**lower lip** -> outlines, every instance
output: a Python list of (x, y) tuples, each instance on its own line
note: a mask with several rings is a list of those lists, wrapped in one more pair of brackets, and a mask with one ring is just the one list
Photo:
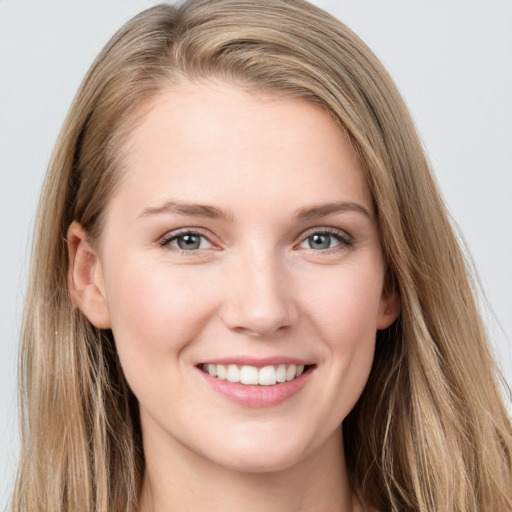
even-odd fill
[(305, 386), (314, 370), (315, 369), (312, 368), (293, 380), (269, 386), (253, 385), (246, 385), (239, 383), (234, 383), (213, 377), (199, 369), (198, 370), (207, 383), (213, 390), (239, 405), (254, 408), (262, 408), (275, 406), (281, 404), (295, 395)]

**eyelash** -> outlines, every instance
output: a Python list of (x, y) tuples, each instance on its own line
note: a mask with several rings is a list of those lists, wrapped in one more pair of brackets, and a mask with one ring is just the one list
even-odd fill
[(335, 252), (341, 250), (348, 248), (354, 244), (355, 242), (354, 238), (344, 231), (332, 228), (314, 228), (301, 235), (301, 239), (299, 243), (295, 245), (296, 247), (306, 242), (311, 237), (315, 235), (328, 235), (336, 239), (339, 243), (338, 245), (321, 250), (314, 250), (313, 248), (309, 248), (310, 251), (317, 253), (322, 253), (322, 254)]
[[(316, 250), (309, 248), (310, 251), (318, 253), (329, 253), (348, 248), (354, 244), (355, 240), (347, 232), (332, 228), (314, 228), (301, 235), (300, 241), (294, 245), (295, 248), (306, 242), (311, 237), (315, 235), (327, 235), (331, 236), (337, 240), (339, 244), (335, 246), (320, 250)], [(186, 236), (194, 236), (201, 237), (214, 247), (215, 245), (206, 234), (197, 229), (184, 228), (178, 231), (174, 231), (163, 236), (158, 242), (159, 246), (171, 251), (186, 255), (191, 255), (200, 251), (200, 248), (187, 250), (171, 245), (172, 242)]]
[(186, 236), (196, 236), (208, 241), (209, 244), (214, 245), (206, 234), (197, 229), (192, 229), (186, 228), (181, 230), (172, 232), (165, 235), (159, 240), (158, 245), (170, 251), (176, 252), (179, 254), (187, 255), (191, 255), (198, 252), (201, 249), (189, 250), (183, 249), (170, 245), (173, 241)]

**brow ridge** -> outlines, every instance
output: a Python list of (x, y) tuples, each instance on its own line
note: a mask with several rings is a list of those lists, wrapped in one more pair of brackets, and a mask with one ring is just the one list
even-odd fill
[[(195, 216), (213, 219), (232, 220), (232, 215), (226, 211), (215, 206), (196, 203), (191, 203), (174, 200), (170, 200), (156, 206), (147, 208), (141, 213), (140, 217), (145, 217), (151, 215), (165, 213), (175, 213), (186, 216)], [(308, 221), (317, 219), (338, 213), (350, 211), (358, 212), (372, 220), (372, 215), (367, 208), (357, 202), (342, 201), (302, 208), (296, 211), (296, 217), (301, 221)]]
[(358, 212), (369, 218), (371, 220), (373, 217), (369, 210), (359, 203), (347, 201), (342, 201), (340, 202), (335, 202), (299, 209), (297, 212), (297, 217), (299, 220), (306, 221), (313, 220), (335, 214), (350, 211)]
[(230, 220), (231, 216), (228, 212), (220, 208), (214, 206), (195, 203), (191, 203), (174, 200), (170, 200), (156, 206), (147, 208), (140, 214), (140, 217), (144, 217), (156, 214), (167, 213), (175, 213), (187, 216), (195, 216), (215, 219)]

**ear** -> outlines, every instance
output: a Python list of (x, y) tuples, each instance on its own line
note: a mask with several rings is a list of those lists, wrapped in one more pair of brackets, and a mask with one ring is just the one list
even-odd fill
[(377, 329), (382, 330), (388, 328), (397, 318), (400, 312), (401, 308), (400, 298), (393, 279), (388, 276), (385, 280), (382, 293), (377, 324)]
[(88, 237), (85, 231), (79, 223), (73, 222), (70, 226), (67, 233), (69, 262), (68, 277), (68, 286), (73, 303), (80, 309), (93, 325), (100, 329), (107, 329), (111, 327), (101, 264), (97, 253), (88, 241)]

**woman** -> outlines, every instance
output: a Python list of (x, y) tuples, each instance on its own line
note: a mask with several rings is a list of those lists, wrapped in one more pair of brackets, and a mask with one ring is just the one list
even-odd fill
[(463, 260), (405, 106), (381, 64), (352, 32), (320, 10), (300, 1), (251, 2), (221, 0), (151, 8), (123, 26), (97, 58), (78, 93), (55, 149), (41, 200), (23, 333), (24, 398), (27, 414), (14, 510), (284, 510), (509, 510), (512, 505), (512, 431)]

